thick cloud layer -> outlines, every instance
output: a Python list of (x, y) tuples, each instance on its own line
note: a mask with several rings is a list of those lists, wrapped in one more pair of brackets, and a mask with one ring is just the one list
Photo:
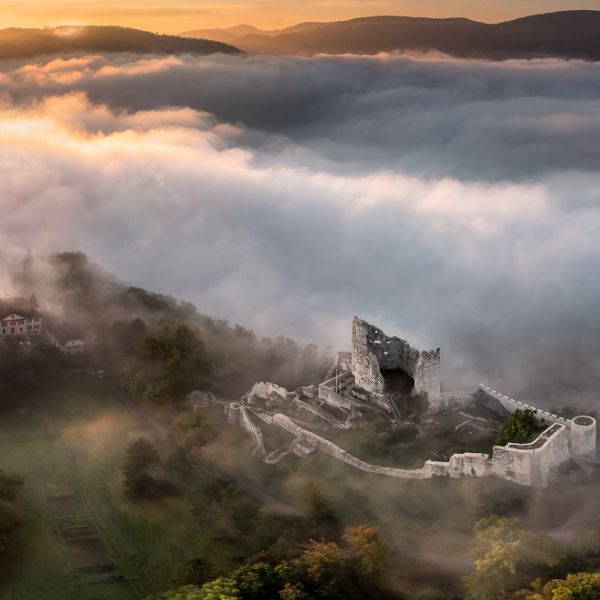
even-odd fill
[(0, 114), (1, 242), (7, 256), (32, 246), (40, 251), (80, 248), (124, 280), (195, 301), (202, 311), (239, 321), (267, 334), (284, 333), (341, 347), (347, 345), (350, 318), (357, 313), (422, 346), (442, 346), (448, 387), (472, 387), (479, 378), (509, 392), (546, 398), (548, 404), (595, 403), (600, 357), (599, 265), (600, 189), (597, 157), (600, 149), (600, 64), (548, 61), (493, 64), (428, 57), (319, 57), (312, 59), (259, 57), (153, 58), (93, 56), (31, 64), (6, 63), (0, 75), (4, 98)]
[[(118, 58), (88, 57), (66, 61), (59, 59), (40, 66), (14, 64), (0, 82), (13, 103), (70, 91), (85, 91), (93, 102), (130, 110), (152, 110), (166, 106), (188, 107), (212, 113), (221, 121), (241, 124), (253, 131), (283, 135), (286, 139), (270, 139), (270, 151), (284, 152), (289, 138), (305, 150), (338, 163), (342, 160), (348, 170), (366, 172), (379, 168), (393, 168), (420, 175), (496, 179), (527, 179), (559, 169), (595, 170), (600, 146), (600, 118), (596, 107), (600, 91), (599, 66), (594, 63), (555, 60), (496, 63), (402, 57), (320, 57), (309, 59), (290, 57), (233, 57), (137, 59), (129, 55)], [(263, 150), (264, 136), (254, 134), (243, 141), (257, 150)], [(298, 154), (296, 146), (288, 159), (302, 165), (311, 157)]]

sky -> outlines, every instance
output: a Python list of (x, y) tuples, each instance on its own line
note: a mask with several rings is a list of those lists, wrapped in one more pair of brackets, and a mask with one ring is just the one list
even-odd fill
[(231, 26), (246, 22), (262, 28), (279, 28), (306, 21), (328, 21), (380, 14), (440, 17), (462, 16), (490, 22), (496, 22), (530, 14), (577, 8), (600, 9), (600, 0), (579, 0), (576, 6), (569, 0), (437, 0), (426, 2), (419, 0), (282, 0), (258, 0), (254, 1), (234, 0), (204, 1), (196, 0), (130, 0), (126, 1), (58, 0), (0, 0), (0, 27), (34, 27), (89, 24), (115, 24), (164, 33), (178, 33), (192, 29)]
[(4, 211), (0, 233), (1, 260), (18, 260), (29, 247), (39, 254), (78, 249), (125, 282), (194, 302), (201, 312), (248, 326), (261, 335), (283, 335), (348, 349), (351, 318), (355, 313), (422, 348), (442, 348), (444, 382), (452, 389), (472, 389), (481, 381), (517, 397), (536, 398), (548, 406), (596, 400), (600, 374), (600, 173), (597, 157), (600, 153), (600, 63), (552, 60), (492, 62), (406, 55), (289, 57), (259, 56), (163, 57), (126, 55), (76, 56), (0, 63), (0, 204)]

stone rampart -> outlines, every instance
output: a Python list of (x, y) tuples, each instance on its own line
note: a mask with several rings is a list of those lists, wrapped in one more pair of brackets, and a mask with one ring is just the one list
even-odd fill
[(424, 473), (423, 469), (412, 470), (408, 469), (402, 469), (372, 465), (347, 452), (332, 442), (318, 435), (299, 426), (291, 419), (285, 415), (279, 413), (272, 416), (272, 424), (279, 427), (293, 435), (303, 443), (319, 450), (335, 458), (364, 471), (376, 473), (389, 476), (410, 479), (419, 479), (424, 478)]
[[(466, 393), (448, 394), (441, 396), (441, 401), (450, 404), (466, 406), (471, 397), (478, 404), (487, 407), (504, 417), (519, 409), (532, 409), (538, 418), (550, 425), (531, 443), (510, 443), (505, 446), (494, 446), (492, 455), (475, 453), (454, 454), (447, 462), (427, 460), (421, 469), (405, 469), (372, 465), (347, 452), (332, 442), (304, 428), (282, 413), (274, 414), (232, 403), (228, 409), (228, 417), (237, 419), (252, 437), (256, 452), (265, 455), (262, 433), (252, 420), (250, 413), (267, 424), (279, 427), (293, 436), (304, 457), (312, 450), (318, 450), (363, 471), (403, 479), (426, 479), (438, 476), (456, 478), (468, 476), (481, 477), (492, 475), (520, 484), (544, 488), (553, 480), (560, 466), (573, 457), (594, 458), (596, 453), (596, 420), (587, 416), (579, 416), (571, 421), (509, 397), (481, 384), (474, 396)], [(353, 403), (329, 387), (324, 387), (345, 402)]]
[(305, 445), (316, 449), (361, 470), (386, 476), (405, 479), (426, 479), (438, 476), (451, 478), (497, 476), (520, 484), (541, 487), (548, 485), (559, 467), (569, 458), (568, 431), (567, 427), (561, 423), (552, 424), (535, 440), (529, 444), (510, 444), (506, 446), (494, 446), (492, 457), (483, 453), (470, 453), (454, 454), (447, 462), (427, 460), (421, 469), (405, 469), (373, 465), (362, 460), (321, 436), (301, 427), (285, 415), (279, 413), (274, 415), (259, 415), (265, 422), (279, 427), (291, 434)]
[(478, 390), (475, 395), (475, 401), (498, 414), (503, 418), (515, 412), (517, 409), (524, 410), (528, 409), (534, 411), (538, 419), (553, 423), (561, 423), (569, 426), (569, 420), (512, 398), (497, 391), (481, 383)]
[(258, 455), (262, 456), (266, 455), (266, 449), (265, 449), (262, 431), (256, 426), (249, 415), (246, 407), (240, 404), (239, 411), (240, 424), (243, 428), (251, 437), (253, 444), (253, 452)]
[(291, 434), (305, 446), (312, 447), (354, 467), (363, 471), (401, 479), (426, 479), (438, 476), (457, 478), (466, 476), (481, 477), (492, 473), (490, 457), (486, 454), (468, 453), (453, 455), (448, 462), (435, 461), (427, 460), (421, 469), (405, 469), (373, 465), (362, 460), (346, 451), (332, 442), (316, 434), (301, 427), (288, 417), (280, 413), (273, 415), (263, 414), (257, 415), (266, 423), (277, 426)]
[(546, 487), (556, 474), (558, 467), (570, 459), (569, 440), (569, 432), (567, 427), (560, 423), (553, 423), (533, 441), (527, 444), (510, 443), (505, 446), (497, 446), (493, 447), (492, 464), (492, 471), (494, 475), (525, 485), (537, 487)]

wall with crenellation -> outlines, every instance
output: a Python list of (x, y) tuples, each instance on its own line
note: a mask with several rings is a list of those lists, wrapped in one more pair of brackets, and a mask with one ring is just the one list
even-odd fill
[(569, 431), (565, 425), (558, 423), (552, 424), (533, 441), (528, 444), (509, 444), (505, 446), (494, 446), (492, 456), (481, 453), (465, 453), (452, 455), (447, 462), (427, 460), (421, 469), (405, 469), (372, 465), (347, 452), (332, 442), (299, 426), (289, 417), (280, 413), (273, 415), (258, 412), (257, 416), (267, 424), (279, 427), (291, 434), (305, 446), (321, 451), (360, 470), (396, 478), (409, 479), (428, 479), (434, 477), (447, 477), (451, 478), (496, 476), (519, 484), (537, 487), (545, 487), (552, 481), (561, 465), (570, 458)]
[(504, 419), (517, 409), (524, 410), (528, 409), (534, 411), (538, 419), (550, 422), (568, 423), (568, 420), (564, 418), (512, 398), (499, 392), (487, 386), (480, 384), (478, 389), (474, 396), (475, 402), (493, 411)]

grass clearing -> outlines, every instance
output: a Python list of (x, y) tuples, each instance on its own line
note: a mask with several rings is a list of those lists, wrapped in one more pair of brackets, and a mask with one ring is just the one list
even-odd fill
[[(218, 534), (209, 523), (202, 524), (193, 516), (185, 498), (172, 498), (150, 502), (131, 501), (123, 495), (121, 487), (121, 460), (127, 444), (141, 435), (153, 441), (163, 450), (161, 442), (111, 395), (102, 381), (83, 375), (67, 377), (63, 384), (40, 398), (33, 399), (26, 410), (3, 415), (0, 424), (0, 469), (21, 473), (26, 480), (17, 502), (23, 521), (24, 559), (19, 563), (12, 581), (0, 594), (1, 600), (76, 600), (133, 599), (172, 587), (172, 578), (182, 561), (197, 557), (209, 558), (219, 566), (226, 569), (235, 553), (235, 547), (219, 544), (219, 552), (213, 552), (213, 540)], [(83, 519), (91, 522), (93, 533), (88, 529), (77, 530), (73, 543), (61, 534), (66, 519), (68, 532), (81, 525), (72, 522)], [(114, 574), (108, 575), (101, 569), (78, 570), (75, 566), (104, 563), (104, 553), (114, 565)], [(72, 491), (65, 494), (55, 490), (67, 487)]]

